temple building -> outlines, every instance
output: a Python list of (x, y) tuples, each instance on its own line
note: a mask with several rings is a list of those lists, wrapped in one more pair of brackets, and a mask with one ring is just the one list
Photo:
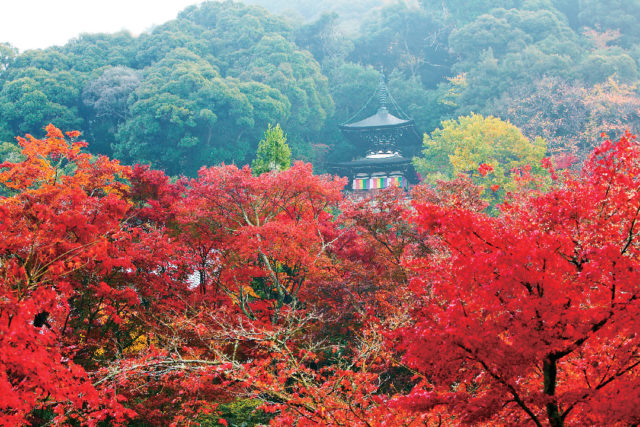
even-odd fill
[[(382, 74), (376, 94), (379, 104), (376, 114), (359, 120), (355, 117), (340, 126), (342, 133), (360, 152), (360, 157), (352, 161), (334, 164), (332, 168), (336, 173), (349, 179), (348, 189), (356, 193), (360, 193), (378, 190), (394, 185), (407, 189), (419, 182), (411, 161), (411, 156), (420, 145), (421, 139), (416, 129), (415, 122), (406, 115), (402, 111), (390, 95)], [(396, 115), (390, 112), (391, 107)], [(365, 110), (366, 104), (361, 111)]]

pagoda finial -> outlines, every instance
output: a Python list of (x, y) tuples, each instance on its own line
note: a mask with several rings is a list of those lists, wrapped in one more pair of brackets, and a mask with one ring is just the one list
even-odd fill
[(379, 112), (386, 112), (387, 110), (388, 97), (389, 97), (388, 89), (386, 85), (383, 67), (381, 65), (380, 70), (380, 75), (378, 91), (379, 103)]

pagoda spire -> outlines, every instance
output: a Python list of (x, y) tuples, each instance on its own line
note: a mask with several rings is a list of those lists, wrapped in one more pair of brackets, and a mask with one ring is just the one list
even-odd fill
[(380, 74), (378, 92), (379, 106), (378, 113), (388, 113), (388, 108), (389, 92), (385, 81), (385, 77), (383, 68), (381, 66), (380, 70)]

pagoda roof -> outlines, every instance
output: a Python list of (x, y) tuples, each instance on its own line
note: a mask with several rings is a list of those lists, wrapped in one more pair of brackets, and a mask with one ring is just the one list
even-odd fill
[(357, 159), (349, 162), (338, 163), (337, 166), (344, 167), (362, 167), (386, 165), (400, 165), (404, 164), (411, 163), (411, 159), (406, 158), (397, 153), (392, 154), (394, 155), (371, 155), (364, 158)]
[(352, 123), (340, 125), (340, 128), (347, 130), (355, 130), (371, 128), (381, 128), (396, 127), (404, 125), (412, 125), (414, 120), (407, 120), (399, 118), (389, 113), (385, 107), (379, 109), (377, 113), (362, 120)]

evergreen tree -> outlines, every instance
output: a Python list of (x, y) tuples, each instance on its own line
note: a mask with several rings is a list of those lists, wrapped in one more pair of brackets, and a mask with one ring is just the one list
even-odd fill
[(264, 138), (260, 141), (257, 152), (257, 157), (252, 164), (253, 173), (257, 175), (275, 170), (280, 171), (288, 169), (291, 163), (291, 152), (287, 143), (287, 137), (278, 123), (274, 128), (270, 124), (264, 134)]

